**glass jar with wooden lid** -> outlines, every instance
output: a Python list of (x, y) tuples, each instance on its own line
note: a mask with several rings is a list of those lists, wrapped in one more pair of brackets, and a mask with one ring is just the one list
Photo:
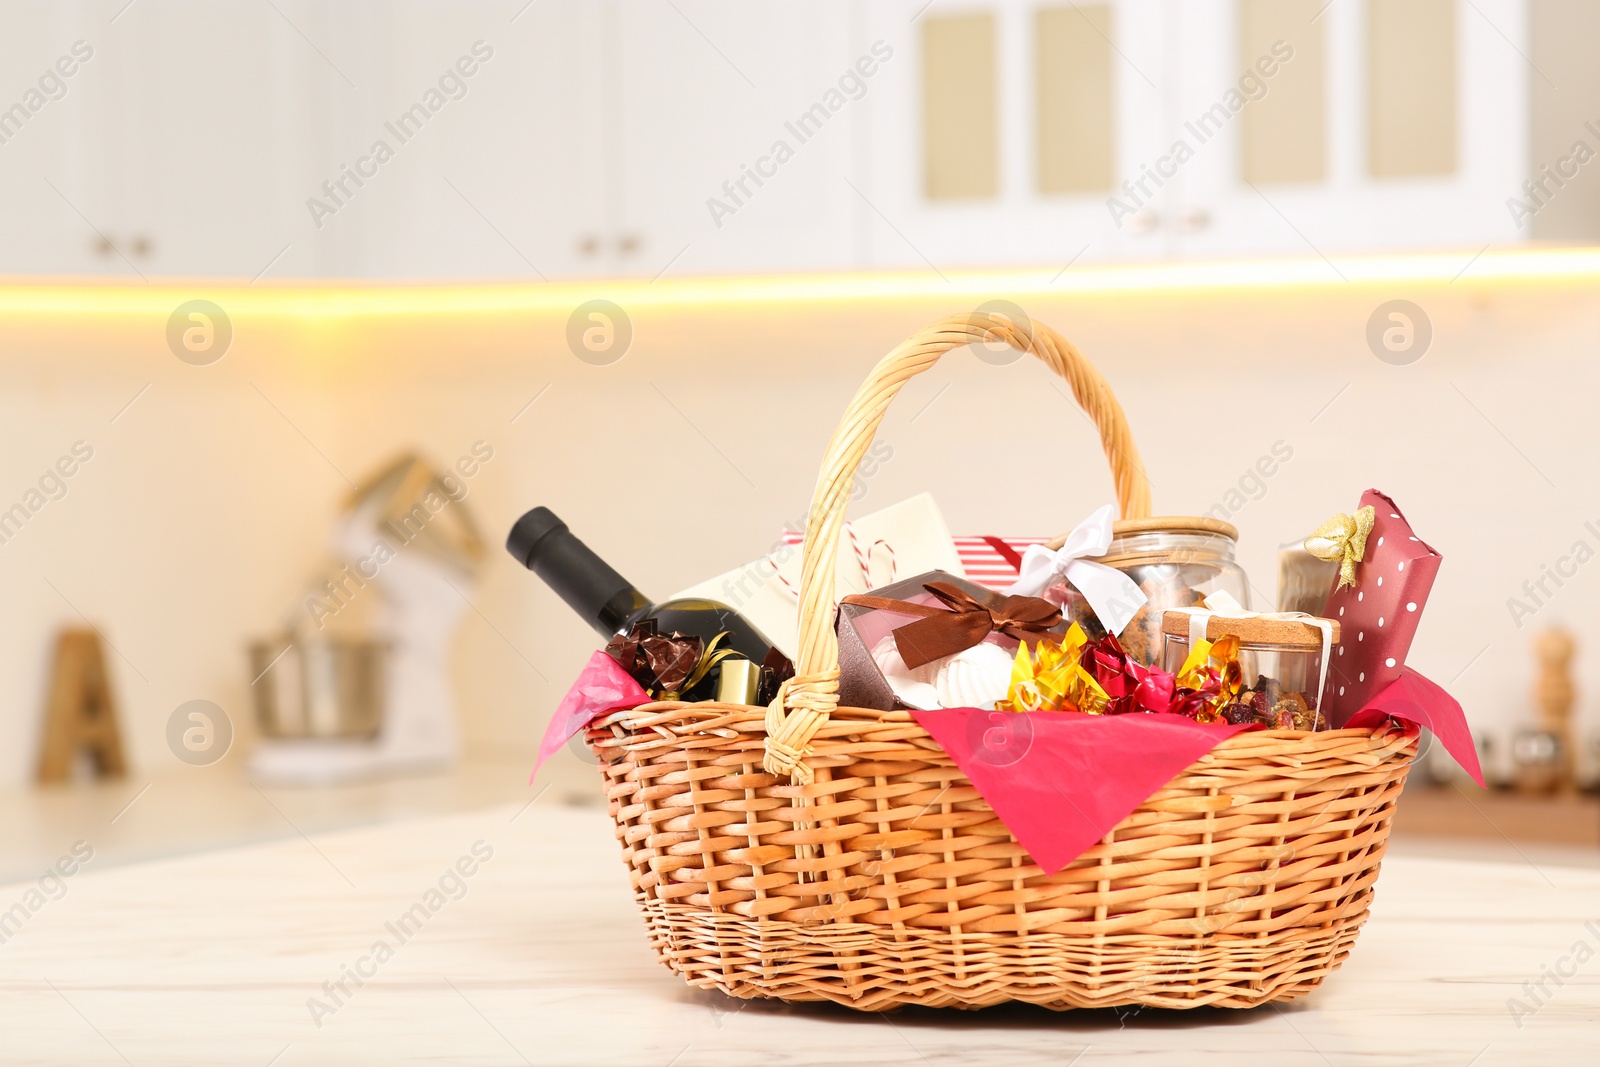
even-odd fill
[[(1274, 729), (1318, 730), (1327, 728), (1327, 721), (1319, 709), (1326, 683), (1326, 657), (1339, 641), (1340, 627), (1336, 620), (1306, 618), (1236, 617), (1212, 615), (1204, 618), (1204, 640), (1215, 642), (1228, 637), (1237, 639), (1242, 688), (1237, 699), (1220, 709), (1219, 718), (1236, 724), (1255, 723)], [(1164, 648), (1161, 667), (1177, 674), (1188, 659), (1201, 617), (1182, 611), (1167, 611), (1163, 616)]]
[[(1125, 572), (1141, 589), (1148, 600), (1118, 637), (1130, 656), (1145, 666), (1153, 665), (1160, 655), (1162, 616), (1167, 609), (1200, 606), (1206, 595), (1224, 590), (1241, 605), (1249, 608), (1249, 581), (1235, 558), (1238, 529), (1228, 522), (1204, 516), (1169, 516), (1118, 520), (1113, 524), (1113, 539), (1106, 554), (1093, 560)], [(1092, 640), (1104, 636), (1104, 628), (1080, 593), (1064, 584), (1040, 594), (1062, 605), (1066, 615), (1083, 627)]]

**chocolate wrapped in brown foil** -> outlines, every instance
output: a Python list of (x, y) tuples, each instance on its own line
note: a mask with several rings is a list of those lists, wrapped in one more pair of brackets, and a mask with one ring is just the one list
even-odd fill
[[(728, 634), (720, 633), (708, 644), (699, 638), (675, 632), (669, 635), (660, 634), (655, 620), (645, 620), (607, 643), (605, 651), (655, 699), (696, 701), (714, 698), (719, 684), (719, 665), (726, 661), (744, 659), (738, 652), (720, 646)], [(755, 703), (769, 703), (781, 682), (794, 675), (792, 663), (777, 650), (772, 650), (760, 667)]]
[(758, 692), (754, 703), (758, 705), (768, 705), (775, 698), (781, 684), (795, 675), (794, 663), (777, 648), (773, 648), (768, 653), (761, 665)]
[(677, 692), (702, 658), (703, 643), (698, 637), (687, 637), (678, 633), (661, 635), (653, 619), (636, 624), (627, 634), (619, 634), (607, 644), (605, 650), (643, 687), (654, 695), (664, 692)]

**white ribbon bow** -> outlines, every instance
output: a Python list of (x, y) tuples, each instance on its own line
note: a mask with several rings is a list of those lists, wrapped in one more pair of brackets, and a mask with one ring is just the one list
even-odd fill
[(1322, 636), (1322, 653), (1315, 708), (1321, 710), (1327, 675), (1330, 665), (1330, 653), (1332, 642), (1332, 621), (1299, 611), (1281, 612), (1254, 612), (1244, 608), (1231, 594), (1224, 590), (1218, 590), (1204, 597), (1205, 608), (1174, 608), (1169, 610), (1189, 615), (1189, 637), (1191, 650), (1200, 640), (1205, 640), (1210, 620), (1213, 616), (1231, 619), (1257, 618), (1261, 619), (1305, 622), (1318, 628)]
[(1109, 549), (1113, 535), (1113, 506), (1109, 504), (1098, 509), (1072, 531), (1061, 548), (1053, 551), (1042, 545), (1031, 545), (1025, 550), (1019, 570), (1019, 579), (1004, 591), (1007, 595), (1038, 596), (1055, 581), (1064, 578), (1082, 594), (1108, 632), (1119, 636), (1148, 598), (1128, 575), (1112, 567), (1084, 558), (1104, 555)]

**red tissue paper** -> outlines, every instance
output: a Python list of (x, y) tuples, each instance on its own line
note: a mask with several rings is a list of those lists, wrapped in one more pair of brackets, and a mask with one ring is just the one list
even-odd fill
[(534, 776), (542, 765), (596, 718), (610, 711), (633, 708), (650, 701), (650, 695), (604, 650), (594, 652), (552, 717), (542, 740), (534, 770)]
[[(1073, 712), (1014, 713), (957, 709), (912, 713), (966, 775), (1011, 832), (1047, 874), (1057, 872), (1098, 841), (1166, 783), (1228, 737), (1256, 725), (1201, 724), (1183, 716), (1163, 713), (1096, 716)], [(1484, 781), (1461, 706), (1440, 687), (1414, 671), (1405, 668), (1399, 678), (1350, 719), (1349, 728), (1379, 728), (1390, 718), (1431, 729), (1455, 759), (1482, 785)]]
[(1199, 723), (1184, 716), (1162, 713), (1100, 716), (1074, 712), (1000, 713), (969, 708), (911, 712), (919, 724), (945, 749), (1014, 836), (1046, 873), (1055, 873), (1078, 857), (1172, 778), (1228, 737), (1255, 726)]
[(1350, 728), (1372, 728), (1380, 725), (1387, 716), (1416, 724), (1431, 731), (1461, 767), (1483, 788), (1485, 783), (1474, 743), (1460, 704), (1443, 688), (1410, 668), (1402, 668), (1399, 677), (1352, 717), (1345, 725)]

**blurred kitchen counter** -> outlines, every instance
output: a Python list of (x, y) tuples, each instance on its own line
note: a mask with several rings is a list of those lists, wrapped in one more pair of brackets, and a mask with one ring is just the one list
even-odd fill
[(0, 883), (36, 877), (81, 841), (94, 850), (94, 868), (424, 816), (476, 810), (500, 804), (526, 802), (550, 785), (548, 803), (599, 801), (599, 787), (590, 769), (575, 766), (530, 787), (531, 756), (489, 754), (467, 757), (447, 772), (325, 786), (260, 785), (247, 778), (240, 760), (231, 758), (211, 767), (179, 769), (162, 775), (0, 791)]
[[(531, 785), (532, 755), (483, 753), (467, 757), (449, 772), (324, 786), (261, 785), (246, 778), (241, 760), (231, 758), (211, 767), (184, 768), (157, 776), (0, 791), (0, 883), (35, 878), (81, 841), (94, 849), (97, 868), (415, 818), (474, 811), (508, 803), (522, 804), (538, 796), (545, 807), (598, 806), (603, 800), (598, 777), (582, 749), (570, 749), (555, 756)], [(1600, 797), (1531, 798), (1500, 791), (1426, 787), (1408, 789), (1401, 802), (1390, 844), (1391, 855), (1600, 868)]]
[(1600, 860), (1600, 798), (1592, 794), (1550, 795), (1525, 795), (1505, 790), (1485, 790), (1469, 785), (1407, 788), (1395, 818), (1396, 836), (1461, 839), (1482, 838), (1500, 843), (1565, 845), (1588, 850)]
[[(1383, 867), (1371, 918), (1347, 963), (1318, 990), (1291, 1004), (1253, 1010), (1051, 1012), (1019, 1005), (972, 1012), (917, 1010), (864, 1015), (831, 1006), (748, 1003), (686, 986), (654, 961), (604, 812), (550, 805), (548, 797), (466, 813), (300, 837), (101, 871), (93, 859), (45, 897), (29, 898), (38, 882), (0, 886), (0, 906), (33, 899), (0, 951), (0, 1030), (6, 1063), (273, 1065), (383, 1063), (739, 1065), (881, 1064), (1182, 1063), (1188, 1065), (1471, 1064), (1594, 1063), (1600, 995), (1590, 954), (1599, 938), (1600, 871), (1389, 856)], [(1569, 978), (1526, 992), (1555, 969)]]

